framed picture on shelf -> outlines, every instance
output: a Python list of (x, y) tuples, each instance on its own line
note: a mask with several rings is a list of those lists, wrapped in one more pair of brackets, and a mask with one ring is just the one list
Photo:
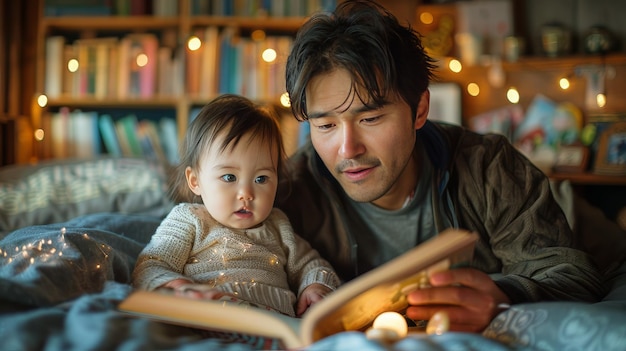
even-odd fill
[(587, 147), (581, 144), (572, 144), (570, 145), (561, 145), (557, 151), (555, 163), (553, 168), (555, 172), (572, 173), (582, 173), (586, 171), (589, 157), (589, 151)]
[(597, 153), (594, 166), (593, 173), (607, 175), (626, 176), (626, 121), (618, 122), (612, 124), (600, 135)]

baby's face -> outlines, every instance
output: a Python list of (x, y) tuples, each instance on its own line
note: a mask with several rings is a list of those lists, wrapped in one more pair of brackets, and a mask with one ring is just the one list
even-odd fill
[[(272, 147), (258, 138), (252, 139), (249, 134), (242, 137), (233, 149), (230, 144), (223, 152), (218, 146), (210, 147), (201, 158), (198, 172), (193, 172), (196, 180), (196, 187), (190, 182), (191, 190), (196, 194), (201, 196), (204, 204), (211, 215), (219, 222), (228, 227), (242, 229), (256, 227), (268, 217), (273, 207), (278, 183), (278, 174), (277, 169), (279, 153), (276, 147)], [(214, 141), (213, 145), (221, 145), (224, 137), (220, 136)]]

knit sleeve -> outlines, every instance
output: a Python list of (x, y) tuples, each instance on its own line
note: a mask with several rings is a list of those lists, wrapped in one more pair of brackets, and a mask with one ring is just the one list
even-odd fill
[(283, 247), (287, 255), (287, 262), (286, 267), (289, 283), (293, 290), (297, 289), (298, 295), (308, 286), (314, 283), (318, 283), (326, 286), (334, 290), (340, 285), (340, 279), (329, 263), (321, 257), (317, 251), (313, 249), (307, 241), (297, 235), (293, 230), (289, 221), (284, 213), (278, 209), (274, 209), (272, 213), (272, 218), (277, 225), (280, 234)]
[(197, 223), (192, 213), (190, 204), (180, 204), (173, 209), (159, 226), (149, 242), (139, 255), (133, 274), (133, 285), (138, 289), (153, 290), (166, 283), (175, 279), (182, 278), (188, 279), (183, 274), (184, 267), (192, 249), (197, 228)]

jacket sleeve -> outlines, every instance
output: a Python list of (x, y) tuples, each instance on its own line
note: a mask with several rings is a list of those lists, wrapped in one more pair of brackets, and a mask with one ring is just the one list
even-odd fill
[(470, 146), (455, 160), (458, 203), (457, 213), (465, 225), (481, 234), (482, 240), (477, 249), (478, 267), (495, 274), (494, 268), (500, 267), (501, 274), (495, 281), (514, 303), (550, 300), (596, 301), (606, 293), (602, 280), (602, 276), (588, 254), (576, 247), (576, 241), (563, 212), (552, 195), (548, 178), (503, 137), (492, 135)]

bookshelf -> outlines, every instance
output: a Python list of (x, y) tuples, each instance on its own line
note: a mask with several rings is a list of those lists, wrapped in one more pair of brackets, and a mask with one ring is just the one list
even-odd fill
[[(145, 111), (155, 123), (165, 118), (175, 120), (177, 137), (181, 138), (193, 113), (217, 95), (224, 93), (242, 94), (261, 103), (278, 106), (284, 86), (284, 66), (294, 35), (308, 14), (318, 10), (335, 8), (335, 0), (253, 2), (259, 4), (267, 4), (268, 8), (259, 8), (252, 14), (249, 6), (237, 7), (248, 2), (183, 0), (133, 0), (132, 5), (142, 3), (141, 10), (133, 14), (118, 14), (118, 2), (92, 0), (87, 3), (108, 6), (101, 14), (96, 9), (89, 15), (46, 15), (66, 10), (49, 7), (56, 1), (38, 0), (38, 19), (35, 68), (35, 100), (31, 118), (33, 131), (42, 130), (44, 138), (34, 142), (33, 152), (35, 160), (70, 157), (74, 154), (55, 154), (53, 144), (61, 142), (67, 143), (68, 133), (61, 134), (50, 124), (64, 118), (52, 118), (62, 112), (70, 115), (69, 123), (74, 123), (73, 112), (94, 112), (94, 125), (101, 115), (112, 115), (114, 122), (130, 114), (142, 121)], [(259, 59), (267, 48), (275, 50), (275, 59), (269, 62)], [(170, 6), (169, 12), (156, 15), (157, 6), (166, 1)], [(200, 49), (192, 50), (188, 45), (193, 37), (200, 39)], [(133, 61), (142, 54), (146, 54), (148, 63), (143, 67)], [(66, 65), (71, 59), (78, 59), (78, 68), (72, 73)], [(102, 139), (103, 150), (94, 152), (109, 153)], [(71, 139), (65, 149), (75, 148)], [(55, 2), (68, 4), (72, 1)], [(77, 127), (69, 125), (68, 130)]]

